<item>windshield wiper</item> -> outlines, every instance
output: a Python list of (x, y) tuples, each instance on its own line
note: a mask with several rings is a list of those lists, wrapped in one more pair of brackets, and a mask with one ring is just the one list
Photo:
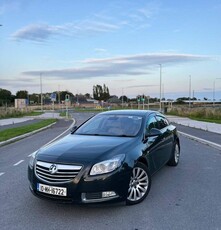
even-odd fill
[(110, 136), (106, 134), (90, 133), (74, 133), (78, 135), (83, 135), (96, 136)]
[(132, 135), (127, 135), (124, 134), (120, 135), (114, 135), (117, 137), (135, 137)]

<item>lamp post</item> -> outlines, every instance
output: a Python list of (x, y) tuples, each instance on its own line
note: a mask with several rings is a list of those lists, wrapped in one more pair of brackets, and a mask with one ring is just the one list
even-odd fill
[(123, 107), (124, 101), (123, 96), (124, 92), (122, 87), (122, 109)]
[(189, 109), (191, 106), (191, 75), (189, 75)]
[(159, 64), (160, 68), (160, 113), (162, 108), (161, 102), (162, 98), (162, 66), (163, 65)]
[(40, 85), (41, 99), (41, 112), (43, 112), (43, 101), (42, 88), (42, 73), (40, 73)]
[(217, 80), (221, 79), (221, 78), (215, 78), (213, 82), (213, 108), (215, 105), (215, 86), (216, 80)]

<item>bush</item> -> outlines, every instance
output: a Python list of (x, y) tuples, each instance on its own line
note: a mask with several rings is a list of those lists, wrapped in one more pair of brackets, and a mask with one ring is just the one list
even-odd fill
[(191, 109), (184, 107), (175, 107), (171, 109), (170, 110), (167, 114), (180, 116), (182, 117), (186, 117), (202, 119), (219, 120), (221, 121), (221, 108), (189, 108)]

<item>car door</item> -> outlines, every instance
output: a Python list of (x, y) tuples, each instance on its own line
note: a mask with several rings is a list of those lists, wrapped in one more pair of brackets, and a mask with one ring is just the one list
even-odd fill
[(171, 129), (170, 128), (169, 123), (166, 118), (160, 115), (156, 115), (157, 123), (157, 127), (162, 133), (161, 137), (160, 142), (161, 143), (160, 150), (157, 156), (157, 164), (159, 168), (163, 166), (163, 165), (167, 163), (171, 155), (172, 148), (173, 142), (173, 133)]
[[(145, 144), (146, 146), (146, 153), (148, 156), (150, 164), (149, 165), (149, 169), (151, 174), (152, 174), (159, 169), (161, 165), (160, 161), (160, 157), (164, 154), (162, 152), (164, 151), (162, 147), (163, 145), (162, 141), (163, 141), (162, 135), (151, 136), (147, 137)], [(155, 116), (156, 115), (150, 115), (147, 120), (146, 122), (145, 129), (145, 133), (148, 135), (150, 132), (152, 128), (158, 128), (157, 120)]]

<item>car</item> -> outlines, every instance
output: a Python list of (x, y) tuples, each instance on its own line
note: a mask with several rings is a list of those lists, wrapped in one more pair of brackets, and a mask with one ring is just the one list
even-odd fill
[(165, 165), (174, 166), (178, 165), (180, 157), (180, 142), (176, 127), (170, 123), (164, 115), (158, 112), (149, 110), (114, 110), (100, 113), (94, 116), (78, 127), (76, 126), (72, 129), (70, 134), (52, 143), (41, 148), (32, 154), (28, 167), (28, 176), (32, 193), (38, 197), (62, 202), (83, 203), (89, 203), (113, 201), (125, 201), (129, 205), (137, 204), (144, 200), (150, 191), (152, 175)]

